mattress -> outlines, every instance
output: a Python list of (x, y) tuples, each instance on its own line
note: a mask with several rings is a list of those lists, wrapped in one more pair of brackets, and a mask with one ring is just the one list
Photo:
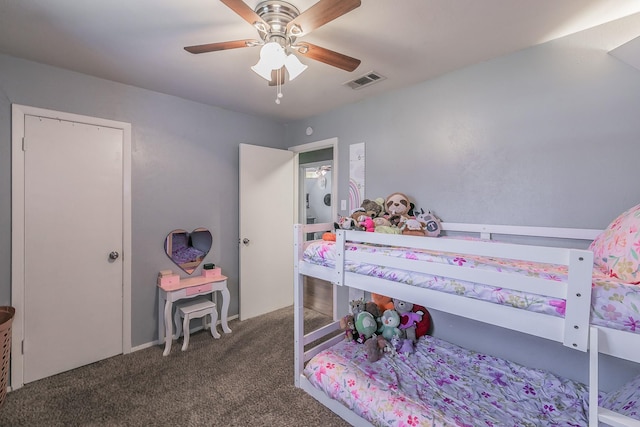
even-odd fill
[[(374, 265), (351, 262), (346, 262), (345, 271), (386, 279), (393, 281), (514, 307), (554, 316), (563, 317), (565, 313), (565, 301), (545, 296), (481, 284)], [(390, 247), (347, 242), (346, 250), (382, 254), (387, 256), (407, 258), (419, 261), (450, 264), (492, 271), (506, 271), (518, 275), (541, 278), (563, 282), (567, 281), (568, 271), (566, 266), (487, 257), (452, 254), (412, 248)], [(592, 285), (591, 324), (640, 334), (640, 286), (624, 284), (594, 268)], [(335, 268), (335, 242), (325, 241), (314, 241), (304, 251), (303, 261), (331, 268)]]
[(387, 355), (375, 363), (368, 363), (363, 344), (344, 341), (320, 353), (310, 360), (304, 370), (304, 375), (314, 386), (376, 426), (586, 426), (588, 422), (588, 391), (585, 385), (541, 370), (528, 368), (506, 360), (471, 351), (431, 336), (424, 336), (419, 339), (414, 353)]

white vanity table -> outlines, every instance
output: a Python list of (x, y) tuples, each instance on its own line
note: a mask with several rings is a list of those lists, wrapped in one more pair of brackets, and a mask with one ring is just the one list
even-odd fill
[[(220, 312), (220, 317), (222, 329), (226, 333), (231, 333), (227, 319), (230, 300), (230, 295), (227, 285), (227, 276), (219, 275), (221, 276), (209, 277), (200, 276), (180, 279), (177, 284), (171, 285), (158, 285), (159, 289), (158, 296), (158, 320), (159, 342), (165, 341), (165, 345), (163, 356), (167, 356), (170, 352), (173, 338), (173, 317), (172, 315), (173, 303), (179, 300), (193, 298), (204, 295), (210, 295), (219, 290), (222, 295), (222, 306)], [(212, 319), (212, 328), (217, 323), (217, 319)]]

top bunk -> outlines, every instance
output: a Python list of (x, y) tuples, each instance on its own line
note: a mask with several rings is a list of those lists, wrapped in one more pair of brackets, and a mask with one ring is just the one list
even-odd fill
[[(297, 226), (295, 247), (303, 249), (298, 257), (298, 273), (326, 280), (333, 283), (416, 303), (426, 307), (561, 342), (567, 346), (585, 351), (587, 347), (591, 268), (594, 254), (585, 250), (524, 245), (491, 240), (494, 234), (546, 237), (561, 235), (565, 238), (587, 239), (595, 234), (589, 230), (575, 231), (500, 226), (460, 224), (442, 224), (443, 230), (451, 232), (477, 233), (477, 237), (440, 237), (436, 238), (346, 230), (336, 230), (336, 242), (326, 240), (304, 241), (304, 237), (313, 227)], [(316, 227), (327, 229), (327, 224)], [(564, 319), (558, 315), (564, 311)]]
[(306, 236), (322, 237), (324, 232), (333, 231), (334, 224), (295, 225), (296, 274), (319, 278), (335, 284), (412, 302), (437, 310), (563, 343), (567, 347), (583, 351), (588, 350), (590, 325), (597, 326), (600, 334), (597, 351), (637, 362), (640, 351), (640, 328), (635, 327), (640, 318), (636, 302), (640, 297), (640, 287), (611, 276), (594, 267), (594, 251), (585, 248), (602, 234), (602, 230), (442, 223), (442, 228), (448, 236), (434, 238), (349, 230), (336, 230), (335, 241), (319, 239), (306, 240)]

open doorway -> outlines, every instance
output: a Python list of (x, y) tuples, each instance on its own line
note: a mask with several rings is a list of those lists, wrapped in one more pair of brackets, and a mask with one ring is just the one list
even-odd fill
[[(298, 222), (307, 224), (318, 223), (333, 223), (338, 212), (334, 206), (336, 171), (336, 161), (334, 157), (337, 141), (328, 140), (307, 146), (308, 151), (300, 151), (298, 157), (298, 197), (297, 210)], [(304, 294), (305, 307), (324, 314), (333, 318), (333, 302), (334, 286), (327, 282), (314, 278), (304, 277)], [(310, 233), (306, 236), (306, 240), (321, 239), (321, 233)]]
[[(302, 164), (300, 164), (299, 169), (300, 194), (299, 213), (300, 222), (308, 224), (321, 223), (328, 223), (333, 222), (332, 209), (332, 160)], [(307, 240), (313, 240), (322, 237), (318, 235), (316, 236), (311, 233), (306, 236)]]

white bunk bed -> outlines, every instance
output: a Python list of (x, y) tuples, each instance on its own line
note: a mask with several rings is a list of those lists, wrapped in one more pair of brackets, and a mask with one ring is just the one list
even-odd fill
[[(319, 236), (326, 231), (332, 231), (333, 224), (294, 225), (295, 384), (353, 425), (373, 425), (369, 422), (315, 386), (304, 374), (305, 364), (315, 356), (343, 341), (345, 336), (336, 333), (339, 328), (339, 319), (349, 312), (349, 288), (380, 294), (419, 304), (425, 307), (559, 342), (577, 351), (591, 351), (590, 362), (589, 426), (597, 426), (599, 421), (614, 426), (640, 426), (639, 421), (598, 406), (598, 355), (602, 353), (640, 363), (640, 335), (608, 327), (591, 325), (593, 252), (587, 250), (489, 241), (494, 235), (532, 238), (537, 242), (558, 238), (563, 240), (582, 241), (583, 248), (599, 234), (599, 230), (442, 223), (442, 228), (448, 234), (462, 234), (475, 235), (480, 239), (433, 238), (338, 230), (334, 247), (335, 265), (322, 265), (307, 261), (304, 256), (305, 248), (318, 242), (304, 240), (309, 232)], [(352, 267), (353, 263), (360, 263), (470, 282), (539, 295), (564, 301), (564, 315), (552, 315), (441, 291), (392, 281), (380, 274), (376, 277), (362, 274)], [(473, 257), (509, 258), (528, 263), (542, 263), (564, 266), (568, 273), (564, 281), (555, 277), (533, 276), (526, 277), (507, 271), (493, 271), (459, 265), (434, 262), (416, 262), (413, 258), (388, 256), (382, 251), (370, 251), (354, 250), (354, 245), (389, 246), (456, 254)], [(305, 275), (334, 283), (334, 322), (315, 331), (304, 333), (304, 303), (303, 280)], [(311, 349), (310, 343), (322, 342)]]

